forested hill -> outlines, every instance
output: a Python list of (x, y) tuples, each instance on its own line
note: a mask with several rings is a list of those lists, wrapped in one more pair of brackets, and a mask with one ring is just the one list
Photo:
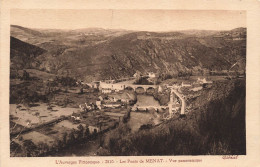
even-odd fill
[(32, 64), (36, 62), (37, 57), (47, 51), (43, 49), (33, 45), (27, 43), (13, 37), (10, 38), (10, 43), (11, 47), (10, 49), (11, 67), (12, 69), (16, 69), (17, 70), (26, 68), (30, 68), (32, 65)]
[[(52, 73), (64, 75), (70, 75), (88, 81), (92, 80), (110, 78), (117, 78), (131, 76), (137, 71), (144, 72), (165, 72), (173, 74), (180, 72), (190, 71), (195, 74), (204, 71), (214, 70), (218, 71), (223, 70), (228, 70), (233, 64), (237, 62), (237, 70), (245, 70), (246, 46), (246, 28), (239, 28), (228, 31), (201, 31), (197, 30), (174, 32), (149, 32), (141, 31), (137, 32), (122, 30), (107, 30), (99, 28), (91, 28), (76, 30), (49, 30), (31, 29), (18, 26), (11, 26), (11, 31), (12, 41), (16, 38), (24, 42), (26, 52), (30, 50), (35, 50), (35, 48), (28, 48), (27, 44), (33, 45), (39, 49), (30, 63), (31, 68), (41, 69)], [(14, 42), (11, 42), (11, 62), (15, 61), (12, 50), (17, 50), (17, 47), (21, 48), (20, 44), (18, 45)]]

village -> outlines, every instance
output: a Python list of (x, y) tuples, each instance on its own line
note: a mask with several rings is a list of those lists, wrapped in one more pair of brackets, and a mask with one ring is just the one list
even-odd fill
[[(173, 98), (169, 98), (169, 105), (163, 105), (155, 107), (154, 105), (149, 106), (135, 107), (131, 107), (132, 111), (141, 110), (146, 110), (150, 107), (151, 108), (156, 108), (158, 112), (162, 108), (165, 113), (165, 109), (171, 110), (169, 114), (174, 110), (174, 114), (180, 112), (181, 106), (181, 98), (185, 99), (184, 95), (181, 95), (182, 89), (188, 89), (195, 92), (203, 89), (210, 86), (214, 81), (207, 80), (205, 77), (203, 78), (198, 77), (196, 81), (190, 82), (192, 81), (183, 81), (180, 83), (171, 84), (149, 85), (141, 85), (133, 83), (140, 77), (135, 73), (134, 76), (123, 81), (109, 80), (99, 81), (95, 81), (90, 83), (86, 83), (82, 82), (79, 84), (85, 84), (91, 87), (99, 90), (103, 94), (97, 99), (95, 104), (82, 104), (78, 107), (83, 111), (87, 111), (94, 110), (95, 106), (99, 109), (114, 108), (118, 108), (127, 105), (132, 105), (136, 103), (136, 94), (145, 94), (152, 95), (156, 92), (157, 93), (161, 93), (164, 91), (170, 91), (171, 97)], [(140, 76), (148, 79), (148, 80), (152, 80), (156, 78), (156, 74), (151, 72), (150, 71), (147, 75)], [(180, 114), (185, 114), (185, 105), (183, 103), (184, 109)], [(172, 99), (173, 103), (170, 99)]]
[[(170, 83), (154, 84), (157, 78), (157, 74), (150, 72), (145, 75), (136, 74), (132, 77), (119, 80), (111, 80), (95, 81), (87, 83), (77, 81), (76, 84), (80, 88), (80, 96), (94, 96), (89, 100), (84, 102), (81, 97), (78, 107), (64, 107), (54, 104), (50, 105), (42, 104), (29, 108), (22, 105), (10, 105), (11, 117), (11, 140), (15, 148), (12, 152), (13, 156), (32, 156), (46, 154), (51, 151), (58, 151), (60, 147), (62, 148), (75, 142), (80, 141), (86, 138), (91, 139), (108, 131), (115, 128), (122, 123), (127, 123), (131, 128), (133, 132), (137, 131), (148, 125), (150, 127), (158, 125), (165, 121), (175, 117), (182, 117), (193, 108), (187, 103), (193, 94), (188, 92), (198, 92), (205, 88), (209, 88), (213, 82), (205, 78), (199, 77), (195, 80), (191, 81), (185, 81)], [(22, 147), (24, 142), (29, 142), (28, 145), (32, 145), (40, 149), (36, 152), (33, 152), (33, 155), (28, 155), (32, 151)], [(147, 84), (137, 83), (139, 79), (146, 80)], [(68, 95), (71, 96), (71, 92), (66, 90)], [(94, 94), (89, 90), (94, 90)]]

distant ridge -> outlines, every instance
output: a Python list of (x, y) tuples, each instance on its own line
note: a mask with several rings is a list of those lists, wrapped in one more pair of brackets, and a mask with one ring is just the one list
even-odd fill
[[(11, 25), (11, 36), (29, 44), (36, 46), (47, 51), (32, 59), (31, 63), (36, 64), (35, 68), (59, 75), (68, 75), (88, 81), (100, 79), (113, 78), (118, 78), (131, 76), (137, 71), (144, 72), (168, 72), (175, 75), (181, 72), (193, 71), (193, 73), (202, 75), (203, 71), (207, 71), (216, 70), (214, 71), (228, 70), (232, 64), (246, 57), (246, 28), (238, 28), (228, 31), (194, 30), (166, 32), (133, 31), (109, 30), (90, 28), (68, 31), (50, 30), (46, 29), (42, 30), (37, 30), (26, 28), (19, 26)], [(238, 65), (238, 70), (245, 70), (245, 60)], [(15, 44), (11, 44), (11, 49), (16, 48)]]
[(179, 30), (175, 30), (169, 31), (170, 30), (164, 31), (150, 31), (140, 30), (122, 29), (114, 29), (108, 28), (92, 27), (82, 28), (68, 29), (50, 28), (32, 28), (16, 25), (11, 25), (11, 27), (15, 27), (17, 28), (30, 30), (39, 31), (120, 31), (137, 32), (144, 32), (161, 33), (179, 32), (187, 33), (204, 32), (215, 32), (226, 31), (230, 31), (238, 29), (239, 30), (243, 30), (247, 28), (245, 27), (238, 27), (233, 29), (227, 30), (212, 30), (194, 29)]

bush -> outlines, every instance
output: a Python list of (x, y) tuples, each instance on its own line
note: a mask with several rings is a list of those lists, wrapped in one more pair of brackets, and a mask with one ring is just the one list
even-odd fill
[(160, 105), (167, 105), (170, 100), (170, 92), (166, 92), (160, 93), (157, 92), (153, 94), (153, 97), (157, 100), (159, 101)]

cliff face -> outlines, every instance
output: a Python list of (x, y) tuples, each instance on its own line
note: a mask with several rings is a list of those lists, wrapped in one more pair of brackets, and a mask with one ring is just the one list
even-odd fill
[[(157, 71), (168, 72), (175, 74), (185, 71), (190, 71), (197, 73), (203, 70), (228, 70), (232, 65), (238, 61), (238, 70), (245, 70), (246, 44), (246, 29), (243, 28), (230, 31), (216, 32), (209, 32), (204, 34), (197, 32), (173, 32), (165, 33), (143, 32), (131, 32), (120, 30), (106, 30), (98, 29), (98, 31), (88, 29), (75, 31), (46, 31), (41, 32), (34, 30), (28, 36), (28, 29), (25, 31), (14, 26), (11, 33), (14, 37), (24, 39), (29, 43), (45, 49), (46, 52), (35, 58), (38, 63), (33, 65), (34, 68), (45, 70), (52, 73), (71, 75), (86, 80), (91, 80), (105, 78), (119, 78), (133, 75), (137, 70), (143, 72)], [(11, 45), (11, 49), (17, 46)]]

